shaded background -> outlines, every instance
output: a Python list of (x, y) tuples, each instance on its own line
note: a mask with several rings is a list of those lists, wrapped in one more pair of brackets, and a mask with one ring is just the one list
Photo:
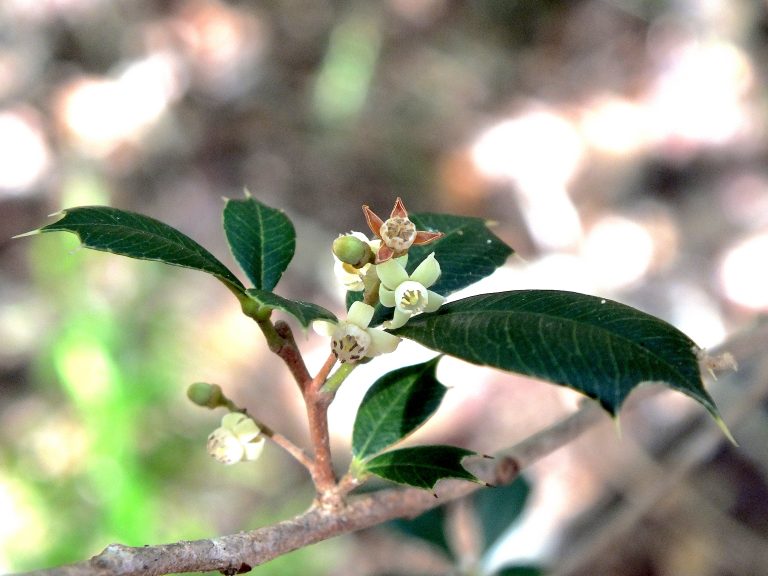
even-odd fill
[[(297, 255), (278, 292), (340, 311), (342, 299), (332, 277), (329, 245), (338, 233), (364, 228), (360, 205), (366, 202), (383, 216), (399, 194), (411, 211), (440, 211), (482, 216), (497, 221), (495, 232), (517, 250), (517, 256), (476, 291), (540, 288), (572, 289), (618, 299), (665, 318), (708, 348), (742, 333), (734, 349), (742, 369), (712, 389), (742, 447), (734, 451), (693, 401), (669, 393), (630, 405), (619, 438), (611, 422), (531, 470), (532, 496), (523, 524), (490, 562), (513, 557), (549, 566), (553, 574), (768, 574), (766, 368), (755, 327), (768, 306), (768, 189), (765, 76), (768, 59), (768, 5), (750, 0), (477, 1), (389, 0), (384, 2), (4, 0), (0, 4), (0, 572), (28, 569), (86, 558), (114, 541), (135, 545), (196, 538), (264, 525), (303, 511), (313, 496), (303, 471), (272, 446), (259, 462), (225, 469), (205, 455), (205, 438), (222, 416), (188, 406), (183, 392), (191, 381), (215, 381), (269, 424), (299, 442), (306, 442), (298, 394), (226, 289), (204, 275), (82, 250), (68, 234), (9, 239), (45, 223), (47, 215), (72, 205), (106, 204), (147, 214), (178, 227), (233, 267), (220, 227), (221, 196), (237, 197), (245, 186), (262, 202), (285, 209), (298, 228)], [(417, 439), (454, 443), (486, 453), (509, 445), (573, 409), (577, 398), (567, 390), (445, 360), (439, 377), (452, 388), (440, 413)], [(257, 573), (378, 574), (403, 553), (376, 558), (388, 541), (376, 532), (317, 545), (256, 569)], [(356, 372), (330, 412), (340, 470), (345, 463), (351, 422), (366, 385), (385, 369), (375, 363)], [(309, 333), (302, 342), (314, 367), (322, 363), (328, 345)], [(424, 350), (405, 345), (401, 362), (430, 357)], [(426, 563), (396, 573), (442, 573)]]

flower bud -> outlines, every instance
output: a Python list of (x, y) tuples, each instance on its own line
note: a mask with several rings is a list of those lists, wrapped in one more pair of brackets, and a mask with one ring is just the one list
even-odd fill
[(334, 255), (342, 262), (350, 265), (355, 268), (361, 268), (374, 260), (374, 255), (369, 244), (353, 235), (342, 235), (334, 240), (332, 248)]
[(201, 382), (197, 382), (190, 385), (187, 390), (187, 397), (195, 404), (202, 407), (207, 407), (212, 409), (221, 406), (226, 406), (226, 399), (220, 386), (216, 384), (210, 384)]

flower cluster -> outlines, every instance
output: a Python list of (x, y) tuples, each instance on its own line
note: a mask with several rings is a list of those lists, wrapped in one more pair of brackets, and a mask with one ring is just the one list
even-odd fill
[(251, 461), (259, 458), (265, 443), (265, 438), (255, 421), (241, 412), (231, 412), (222, 417), (221, 426), (212, 432), (208, 437), (207, 448), (209, 455), (224, 464), (230, 465), (247, 460)]
[(382, 305), (395, 308), (393, 319), (383, 325), (389, 329), (395, 329), (404, 325), (412, 315), (422, 312), (435, 312), (444, 301), (444, 297), (428, 289), (437, 281), (441, 272), (439, 264), (432, 253), (420, 263), (410, 276), (403, 266), (397, 260), (390, 260), (377, 266), (376, 270), (381, 282), (379, 290), (379, 297)]
[(334, 242), (335, 274), (342, 285), (349, 291), (365, 291), (365, 302), (355, 302), (349, 309), (347, 320), (336, 323), (318, 321), (313, 324), (316, 331), (331, 337), (333, 352), (341, 362), (355, 362), (393, 351), (401, 339), (380, 329), (369, 327), (376, 309), (370, 304), (379, 303), (386, 307), (394, 308), (393, 319), (383, 324), (385, 329), (395, 329), (403, 326), (414, 314), (436, 311), (444, 301), (444, 297), (429, 289), (438, 279), (441, 273), (440, 266), (433, 253), (423, 260), (410, 276), (406, 269), (409, 248), (414, 245), (423, 245), (441, 238), (443, 233), (435, 231), (419, 231), (410, 219), (401, 198), (397, 198), (389, 219), (383, 221), (367, 206), (362, 206), (366, 221), (376, 238), (370, 241), (363, 233), (355, 232), (341, 236)]

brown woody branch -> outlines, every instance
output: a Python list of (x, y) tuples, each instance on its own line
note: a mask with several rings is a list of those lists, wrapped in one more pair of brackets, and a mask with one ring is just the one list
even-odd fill
[[(231, 574), (243, 572), (289, 552), (332, 537), (374, 526), (397, 517), (414, 517), (427, 510), (468, 494), (480, 488), (478, 484), (454, 480), (441, 482), (436, 492), (436, 499), (431, 492), (413, 488), (384, 490), (356, 497), (350, 497), (342, 509), (330, 512), (316, 505), (300, 516), (274, 525), (251, 531), (208, 539), (153, 546), (131, 547), (114, 544), (89, 560), (65, 566), (28, 573), (40, 576), (150, 576), (183, 572), (216, 570)], [(493, 485), (510, 483), (522, 469), (571, 441), (606, 416), (595, 403), (588, 402), (572, 415), (528, 438), (493, 459), (481, 458), (467, 464), (480, 479)]]

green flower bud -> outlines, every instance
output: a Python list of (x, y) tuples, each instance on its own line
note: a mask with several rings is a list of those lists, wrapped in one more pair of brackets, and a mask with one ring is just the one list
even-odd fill
[(352, 235), (343, 235), (334, 240), (332, 249), (335, 256), (344, 263), (350, 265), (355, 268), (361, 268), (374, 260), (374, 254), (368, 243)]
[(220, 386), (216, 384), (210, 384), (201, 382), (197, 382), (190, 385), (187, 390), (187, 397), (195, 404), (202, 407), (215, 408), (227, 405), (227, 401)]

